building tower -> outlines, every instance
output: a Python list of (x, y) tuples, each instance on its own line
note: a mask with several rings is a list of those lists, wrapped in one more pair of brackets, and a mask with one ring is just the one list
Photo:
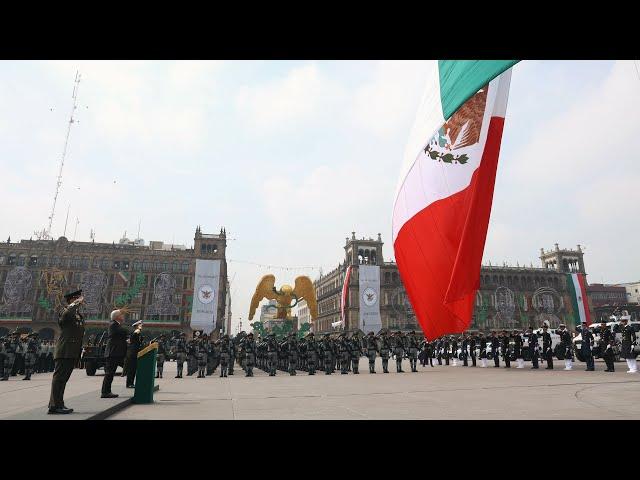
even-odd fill
[(555, 244), (555, 249), (545, 252), (542, 247), (540, 257), (543, 267), (555, 270), (562, 273), (582, 273), (586, 275), (583, 258), (583, 252), (579, 243), (577, 246), (577, 250), (565, 249), (560, 249), (558, 243)]
[(379, 232), (377, 240), (369, 238), (356, 239), (355, 232), (352, 232), (352, 238), (346, 238), (345, 246), (346, 262), (347, 265), (358, 265), (362, 264), (367, 265), (382, 265), (384, 264), (382, 249), (383, 243), (381, 239), (381, 235)]

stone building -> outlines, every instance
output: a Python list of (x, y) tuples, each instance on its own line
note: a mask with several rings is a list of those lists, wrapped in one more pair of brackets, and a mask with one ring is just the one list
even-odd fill
[[(556, 244), (554, 249), (547, 251), (541, 250), (541, 267), (484, 265), (481, 269), (480, 283), (470, 330), (526, 328), (530, 325), (538, 325), (547, 320), (553, 327), (563, 322), (570, 326), (576, 323), (569, 291), (567, 287), (567, 273), (575, 272), (584, 273), (583, 253), (579, 245), (576, 250), (562, 249)], [(330, 331), (336, 328), (353, 329), (358, 328), (360, 300), (358, 269), (359, 265), (378, 265), (380, 269), (380, 315), (383, 328), (395, 330), (420, 330), (403, 285), (395, 262), (385, 262), (382, 253), (383, 242), (379, 233), (376, 240), (369, 238), (356, 239), (354, 232), (345, 242), (345, 258), (335, 269), (314, 281), (318, 303), (318, 318), (313, 323), (312, 331), (320, 333)], [(348, 286), (345, 313), (345, 324), (341, 325), (341, 297), (346, 271), (351, 264), (352, 270)]]
[(219, 234), (203, 234), (198, 226), (195, 233), (193, 248), (168, 248), (161, 242), (151, 242), (146, 246), (140, 242), (106, 243), (84, 242), (70, 242), (65, 236), (54, 240), (22, 240), (18, 243), (0, 243), (0, 336), (17, 328), (39, 332), (42, 338), (53, 338), (59, 332), (56, 309), (64, 302), (62, 294), (82, 287), (86, 303), (84, 310), (88, 334), (101, 332), (108, 323), (110, 310), (125, 304), (129, 307), (128, 324), (143, 318), (147, 335), (174, 330), (189, 332), (196, 259), (221, 259), (219, 294), (216, 331), (223, 327), (226, 308), (227, 273), (226, 256), (226, 232), (222, 228)]

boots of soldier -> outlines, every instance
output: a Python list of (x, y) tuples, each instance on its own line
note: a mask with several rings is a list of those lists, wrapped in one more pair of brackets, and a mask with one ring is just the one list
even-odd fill
[(566, 359), (565, 362), (565, 369), (563, 370), (572, 370), (572, 360), (570, 359)]
[(637, 360), (632, 358), (633, 359), (626, 359), (629, 369), (627, 372), (628, 373), (637, 373)]
[(30, 380), (31, 378), (31, 373), (30, 369), (27, 368), (25, 371), (25, 377), (21, 380)]

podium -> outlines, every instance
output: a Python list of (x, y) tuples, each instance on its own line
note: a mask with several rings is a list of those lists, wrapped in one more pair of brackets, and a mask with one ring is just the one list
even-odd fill
[(140, 404), (153, 403), (153, 393), (155, 389), (154, 382), (155, 378), (158, 343), (154, 342), (137, 353), (137, 366), (134, 395), (132, 401), (136, 404)]

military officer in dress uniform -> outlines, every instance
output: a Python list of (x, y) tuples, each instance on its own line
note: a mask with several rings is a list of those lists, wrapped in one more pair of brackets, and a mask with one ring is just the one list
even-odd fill
[(457, 351), (458, 347), (457, 337), (453, 336), (450, 336), (450, 356), (452, 360), (452, 366), (457, 366), (458, 355)]
[(637, 373), (637, 354), (634, 348), (637, 344), (637, 338), (632, 326), (627, 324), (627, 318), (621, 318), (622, 335), (621, 352), (621, 357), (626, 359), (629, 369), (626, 373)]
[(477, 334), (474, 332), (470, 335), (469, 340), (469, 355), (472, 361), (472, 366), (475, 367), (476, 365), (476, 356)]
[(558, 332), (560, 336), (561, 346), (564, 352), (565, 358), (565, 370), (572, 370), (573, 352), (571, 339), (571, 335), (564, 324), (560, 324), (559, 327)]
[(365, 341), (366, 343), (366, 347), (367, 355), (369, 363), (369, 372), (375, 374), (375, 365), (376, 355), (378, 351), (378, 343), (373, 331), (368, 333)]
[(483, 332), (479, 332), (479, 342), (480, 350), (479, 355), (481, 362), (481, 367), (483, 368), (487, 368), (487, 340)]
[(141, 320), (136, 322), (132, 325), (135, 329), (133, 333), (130, 334), (127, 350), (126, 362), (127, 366), (127, 375), (126, 388), (135, 388), (135, 378), (137, 370), (137, 353), (143, 348), (141, 334), (143, 323)]
[(600, 354), (605, 362), (607, 367), (604, 371), (607, 372), (615, 372), (614, 359), (614, 354), (613, 350), (614, 344), (614, 337), (612, 332), (607, 326), (606, 322), (602, 322), (600, 326), (599, 348)]
[(410, 362), (411, 370), (413, 372), (417, 372), (417, 360), (419, 349), (419, 343), (415, 331), (411, 331), (408, 337), (408, 354)]
[(524, 368), (523, 349), (523, 345), (524, 343), (521, 331), (513, 330), (512, 337), (514, 340), (513, 355), (516, 360), (517, 364), (516, 368), (520, 369)]
[(581, 337), (582, 335), (581, 353), (585, 361), (586, 365), (586, 371), (595, 371), (595, 366), (593, 354), (592, 349), (594, 345), (594, 337), (592, 331), (588, 328), (586, 320), (581, 323)]
[(80, 307), (85, 300), (80, 289), (63, 296), (68, 304), (61, 313), (59, 323), (61, 331), (57, 341), (54, 358), (55, 368), (52, 380), (51, 394), (48, 409), (48, 414), (71, 414), (74, 409), (67, 408), (64, 403), (64, 391), (67, 383), (80, 356), (85, 329), (84, 318), (80, 312)]
[(510, 347), (510, 337), (507, 331), (503, 330), (501, 338), (501, 343), (503, 359), (505, 363), (505, 368), (510, 368), (510, 354), (511, 356)]
[(463, 336), (461, 347), (461, 354), (463, 362), (463, 366), (468, 366), (468, 353), (469, 339), (469, 335), (465, 333)]
[(494, 362), (494, 368), (500, 368), (499, 355), (500, 339), (496, 336), (496, 332), (492, 331), (491, 333), (490, 342), (492, 349), (492, 355)]
[(543, 350), (542, 354), (544, 359), (547, 364), (546, 369), (553, 369), (553, 360), (552, 341), (550, 333), (548, 331), (548, 325), (545, 323), (542, 328), (543, 328), (542, 338), (543, 342)]
[(539, 344), (538, 335), (534, 332), (533, 327), (529, 327), (528, 334), (529, 332), (528, 343), (529, 350), (531, 354), (532, 365), (531, 369), (538, 369), (539, 367), (538, 358), (539, 360)]

